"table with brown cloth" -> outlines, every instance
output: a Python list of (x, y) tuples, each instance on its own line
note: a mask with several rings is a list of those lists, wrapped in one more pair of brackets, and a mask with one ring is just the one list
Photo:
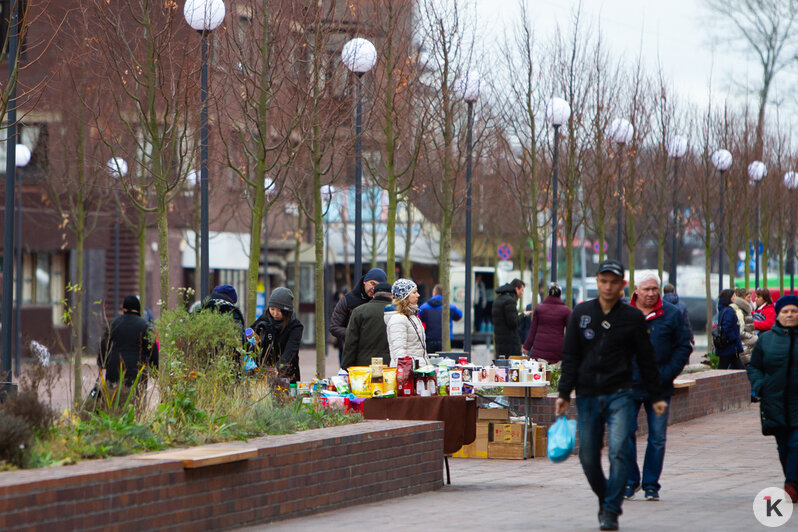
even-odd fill
[(366, 399), (363, 405), (363, 418), (368, 419), (414, 420), (425, 421), (444, 421), (444, 454), (448, 455), (456, 452), (464, 445), (472, 443), (476, 438), (477, 400), (463, 396), (437, 396), (427, 397), (414, 396), (408, 397)]

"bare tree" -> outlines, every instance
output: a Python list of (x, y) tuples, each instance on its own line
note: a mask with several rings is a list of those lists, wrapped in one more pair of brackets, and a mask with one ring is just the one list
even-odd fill
[[(96, 117), (102, 141), (115, 156), (123, 156), (133, 168), (121, 182), (131, 204), (139, 211), (155, 213), (158, 238), (160, 303), (169, 307), (171, 299), (168, 220), (169, 205), (181, 191), (183, 182), (192, 164), (196, 145), (194, 137), (198, 112), (192, 112), (197, 93), (196, 82), (199, 78), (199, 40), (184, 21), (181, 7), (176, 3), (154, 4), (146, 0), (125, 0), (112, 8), (103, 0), (83, 0), (82, 10), (86, 21), (87, 35), (94, 36), (89, 42), (96, 56), (94, 67), (98, 74), (105, 77), (107, 85), (104, 95), (114, 105), (116, 120), (123, 125), (121, 135), (109, 135), (100, 125), (100, 116)], [(147, 192), (154, 189), (154, 197), (150, 201)], [(132, 150), (125, 151), (125, 146), (133, 146)]]
[[(758, 93), (758, 111), (753, 155), (756, 160), (762, 159), (766, 108), (775, 77), (788, 66), (798, 59), (798, 45), (794, 33), (798, 12), (798, 3), (794, 0), (704, 0), (710, 14), (719, 16), (727, 22), (727, 30), (740, 45), (755, 57), (761, 69)], [(726, 34), (721, 37), (725, 40)]]

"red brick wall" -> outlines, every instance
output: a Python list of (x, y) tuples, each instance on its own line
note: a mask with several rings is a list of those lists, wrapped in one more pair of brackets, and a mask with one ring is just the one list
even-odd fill
[[(695, 380), (696, 384), (688, 388), (677, 389), (671, 401), (669, 420), (669, 425), (715, 413), (747, 407), (750, 403), (750, 385), (745, 371), (735, 370), (711, 370), (685, 375), (682, 380)], [(535, 423), (549, 426), (555, 421), (554, 408), (556, 393), (543, 398), (534, 398), (530, 400), (530, 415)], [(638, 418), (639, 434), (647, 434), (647, 425), (645, 411), (641, 408)], [(509, 397), (511, 407), (518, 413), (523, 413), (524, 398)], [(575, 419), (577, 414), (575, 401), (571, 400), (567, 418)]]
[(358, 424), (250, 440), (245, 446), (259, 448), (258, 457), (249, 460), (194, 469), (184, 469), (181, 462), (137, 460), (129, 457), (83, 462), (79, 465), (0, 473), (0, 530), (153, 530), (157, 529), (202, 530), (223, 529), (253, 523), (261, 523), (437, 489), (443, 485), (443, 424), (438, 422), (396, 421), (370, 421)]

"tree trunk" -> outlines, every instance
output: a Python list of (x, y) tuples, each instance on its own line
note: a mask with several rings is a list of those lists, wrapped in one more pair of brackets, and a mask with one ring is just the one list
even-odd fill
[(83, 337), (83, 303), (84, 277), (85, 213), (83, 209), (83, 201), (78, 203), (78, 214), (75, 226), (76, 230), (75, 234), (76, 242), (76, 285), (74, 293), (74, 307), (72, 323), (73, 351), (73, 376), (74, 380), (73, 397), (73, 404), (76, 408), (83, 401), (82, 378), (82, 359), (84, 338)]
[[(254, 203), (251, 211), (250, 232), (249, 260), (247, 273), (246, 296), (246, 323), (253, 323), (256, 317), (256, 304), (258, 281), (260, 270), (261, 243), (263, 220), (266, 214), (265, 209), (266, 199), (263, 181), (258, 187), (258, 180), (256, 177), (254, 191)], [(265, 173), (261, 175), (265, 180)], [(259, 160), (258, 165), (263, 164)], [(268, 270), (268, 264), (264, 267)]]
[(300, 301), (300, 288), (301, 264), (300, 260), (301, 252), (301, 246), (303, 239), (303, 214), (301, 208), (299, 210), (297, 221), (296, 243), (294, 249), (293, 273), (294, 287), (294, 309), (295, 315), (299, 315)]
[[(147, 241), (146, 214), (139, 211), (137, 230), (138, 254), (138, 289), (141, 307), (142, 309), (146, 309), (147, 302), (146, 283), (146, 265)], [(198, 242), (199, 238), (198, 233), (195, 233), (195, 238), (196, 265), (195, 270), (197, 283), (199, 283), (199, 247)], [(202, 296), (197, 288), (198, 299), (201, 300)]]
[[(160, 285), (159, 296), (162, 310), (170, 309), (170, 293), (171, 289), (170, 282), (170, 272), (167, 211), (166, 194), (166, 190), (159, 190), (158, 195), (157, 227), (158, 231), (159, 276), (159, 281)], [(155, 189), (164, 188), (157, 186)]]

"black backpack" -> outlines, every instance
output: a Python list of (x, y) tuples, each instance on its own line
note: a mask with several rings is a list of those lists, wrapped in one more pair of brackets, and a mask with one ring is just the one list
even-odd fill
[[(712, 341), (716, 352), (724, 349), (729, 346), (735, 342), (724, 331), (721, 326), (721, 321), (723, 312), (721, 312), (718, 317), (718, 324), (712, 331)], [(730, 309), (723, 309), (726, 310), (732, 310)]]

